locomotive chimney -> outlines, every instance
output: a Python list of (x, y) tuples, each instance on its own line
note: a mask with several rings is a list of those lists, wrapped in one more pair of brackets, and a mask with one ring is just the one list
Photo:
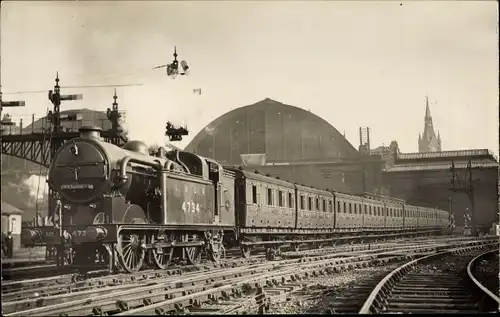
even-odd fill
[(94, 138), (100, 139), (102, 130), (101, 128), (93, 126), (83, 126), (79, 129), (80, 135), (81, 137)]

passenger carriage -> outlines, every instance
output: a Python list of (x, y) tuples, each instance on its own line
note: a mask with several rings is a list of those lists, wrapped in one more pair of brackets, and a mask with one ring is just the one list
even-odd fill
[(321, 190), (296, 184), (297, 198), (297, 223), (296, 225), (297, 229), (321, 229), (324, 231), (328, 231), (325, 229), (333, 229), (335, 215), (333, 211), (333, 195), (330, 191)]

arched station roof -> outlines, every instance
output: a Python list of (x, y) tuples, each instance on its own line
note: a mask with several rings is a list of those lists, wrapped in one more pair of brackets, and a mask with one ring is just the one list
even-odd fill
[(343, 158), (359, 158), (359, 153), (336, 128), (320, 117), (303, 109), (266, 98), (261, 101), (251, 105), (235, 109), (217, 118), (200, 131), (184, 150), (194, 152), (200, 155), (213, 158), (224, 164), (241, 165), (241, 154), (266, 154), (266, 162), (294, 162), (314, 160), (327, 160)]

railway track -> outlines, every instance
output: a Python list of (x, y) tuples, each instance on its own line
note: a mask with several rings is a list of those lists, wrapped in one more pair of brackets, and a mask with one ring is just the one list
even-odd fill
[(473, 313), (498, 310), (498, 297), (491, 296), (475, 277), (471, 269), (478, 258), (480, 258), (482, 253), (489, 253), (494, 249), (498, 250), (498, 241), (492, 241), (486, 244), (456, 248), (421, 257), (397, 268), (383, 278), (375, 287), (359, 312), (360, 314), (379, 313)]
[(483, 296), (480, 296), (481, 306), (485, 308), (485, 310), (491, 311), (500, 310), (499, 285), (499, 250), (498, 248), (479, 255), (470, 262), (467, 267), (467, 273), (469, 277), (474, 284), (478, 292)]
[[(77, 272), (77, 270), (69, 268), (59, 268), (51, 261), (46, 261), (38, 260), (36, 261), (10, 263), (2, 267), (2, 281), (10, 281), (36, 279), (37, 283), (41, 283), (40, 278), (47, 278), (49, 282), (53, 276), (66, 275)], [(345, 249), (347, 250), (359, 245), (361, 249), (382, 244), (385, 242), (380, 242), (367, 244), (368, 243), (339, 245), (332, 247), (326, 247), (318, 249), (306, 249), (298, 251), (288, 251), (282, 252), (282, 257), (288, 258), (308, 256), (315, 254), (324, 254), (330, 252)], [(444, 236), (432, 237), (426, 236), (415, 238), (398, 238), (385, 241), (387, 243), (400, 243), (408, 241), (427, 241), (430, 239), (436, 239), (436, 241), (455, 239), (468, 239), (461, 237)], [(239, 249), (231, 249), (226, 252), (226, 257), (236, 259), (240, 258), (240, 253)], [(103, 269), (94, 271), (93, 274), (97, 274), (98, 271), (102, 274), (108, 274), (107, 270)], [(264, 255), (258, 254), (251, 257), (261, 257)], [(205, 258), (200, 265), (204, 265), (207, 261)]]
[[(66, 274), (40, 274), (41, 278), (3, 281), (2, 286), (2, 296), (9, 299), (19, 299), (32, 297), (45, 296), (63, 293), (69, 289), (76, 289), (75, 285), (81, 285), (77, 283), (82, 280), (79, 275), (71, 273)], [(144, 279), (159, 276), (171, 276), (202, 269), (207, 271), (213, 268), (259, 263), (264, 261), (263, 256), (254, 256), (247, 260), (238, 257), (225, 259), (220, 264), (209, 262), (195, 266), (194, 265), (173, 267), (166, 270), (145, 270), (132, 275), (130, 274), (122, 274), (108, 275), (108, 271), (90, 271), (86, 280), (88, 288), (98, 285), (114, 283), (126, 283), (132, 280)], [(375, 250), (392, 246), (397, 246), (401, 247), (414, 245), (419, 242), (429, 243), (432, 241), (462, 241), (462, 238), (458, 239), (444, 237), (439, 239), (425, 240), (422, 239), (412, 240), (405, 239), (397, 241), (392, 241), (375, 244), (345, 245), (317, 250), (306, 250), (295, 252), (286, 252), (282, 255), (284, 259), (289, 259), (307, 257), (312, 255), (331, 254), (342, 254), (346, 252), (351, 252), (369, 250)], [(33, 269), (40, 269), (37, 266)]]
[[(259, 263), (238, 267), (213, 269), (208, 272), (195, 271), (178, 276), (166, 276), (149, 279), (135, 279), (131, 282), (107, 285), (101, 281), (99, 287), (83, 290), (74, 285), (75, 289), (68, 293), (47, 296), (39, 298), (3, 300), (2, 305), (4, 316), (37, 316), (123, 314), (163, 314), (170, 311), (183, 312), (187, 308), (194, 313), (236, 313), (252, 309), (253, 291), (260, 286), (267, 294), (271, 293), (275, 296), (280, 296), (297, 290), (303, 287), (302, 279), (314, 276), (338, 273), (348, 269), (365, 267), (420, 254), (447, 247), (461, 245), (467, 242), (454, 242), (406, 247), (389, 247), (385, 249), (359, 251), (355, 254), (348, 254), (344, 256), (333, 254), (296, 259)], [(487, 240), (469, 241), (468, 244), (484, 244)]]

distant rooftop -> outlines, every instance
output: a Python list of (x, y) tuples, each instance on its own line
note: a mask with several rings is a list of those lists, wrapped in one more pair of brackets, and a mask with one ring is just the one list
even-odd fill
[(446, 151), (436, 152), (414, 153), (399, 153), (397, 159), (398, 161), (407, 160), (433, 159), (438, 159), (451, 158), (449, 159), (464, 157), (462, 158), (475, 157), (488, 157), (493, 159), (498, 162), (496, 155), (491, 151), (487, 149), (470, 149), (466, 150), (462, 150)]
[(25, 212), (3, 201), (1, 201), (1, 215), (10, 215), (14, 214), (21, 215)]
[[(418, 164), (413, 163), (409, 164), (398, 164), (392, 167), (388, 168), (385, 172), (397, 172), (416, 171), (420, 171), (443, 170), (448, 170), (452, 167), (450, 163), (426, 163)], [(498, 168), (498, 163), (494, 162), (472, 162), (472, 168)], [(459, 169), (463, 169), (467, 168), (467, 163), (455, 163), (455, 168)]]

